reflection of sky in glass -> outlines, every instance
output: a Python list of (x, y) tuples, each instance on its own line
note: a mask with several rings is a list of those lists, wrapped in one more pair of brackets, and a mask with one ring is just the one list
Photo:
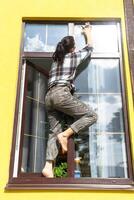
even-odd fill
[(24, 51), (43, 51), (45, 47), (45, 40), (46, 26), (42, 24), (26, 24), (25, 30), (24, 41)]
[(91, 177), (111, 178), (114, 177), (123, 177), (127, 178), (128, 174), (127, 173), (127, 166), (126, 161), (125, 146), (124, 135), (122, 134), (107, 134), (103, 133), (95, 135), (93, 132), (91, 136), (92, 140), (90, 138), (91, 151), (90, 155), (91, 159), (90, 166), (91, 164)]
[[(43, 24), (26, 24), (25, 30), (24, 45), (24, 51), (38, 51), (36, 52), (43, 51), (54, 51), (56, 45), (64, 36), (68, 35), (68, 25), (62, 24), (61, 25), (57, 24), (51, 24), (47, 25)], [(117, 29), (116, 25), (93, 25), (92, 27), (94, 50), (96, 52), (117, 52), (118, 50), (117, 37)], [(85, 40), (83, 34), (81, 34), (81, 25), (75, 25), (75, 35), (74, 33), (76, 44), (76, 50), (83, 48), (85, 45)]]
[[(96, 65), (91, 60), (90, 64), (86, 64), (87, 66), (85, 67), (85, 63), (84, 63), (79, 66), (77, 71), (79, 72), (79, 76), (76, 77), (75, 84), (78, 92), (84, 92), (95, 93), (97, 92), (97, 88), (95, 87), (97, 87), (96, 83), (97, 83)], [(84, 79), (84, 83), (83, 81)]]
[(127, 169), (127, 165), (125, 147), (124, 134), (116, 133), (115, 134), (111, 133), (100, 133), (96, 134), (93, 130), (93, 132), (89, 130), (89, 132), (83, 131), (83, 134), (79, 135), (79, 137), (75, 138), (76, 150), (76, 157), (81, 157), (81, 163), (79, 167), (77, 164), (76, 169), (80, 169), (82, 178), (83, 177), (89, 177), (96, 178), (94, 177), (107, 178), (123, 178), (123, 177), (127, 178), (128, 176)]
[(24, 51), (35, 52), (41, 52), (45, 51), (50, 52), (55, 50), (56, 45), (64, 36), (68, 35), (68, 26), (66, 25), (54, 25), (36, 24), (26, 24), (25, 30), (24, 41)]
[(81, 95), (79, 94), (78, 96), (80, 100), (81, 100), (86, 104), (90, 105), (94, 110), (97, 110), (97, 95), (90, 95), (84, 94), (86, 95)]
[(81, 32), (82, 30), (81, 25), (75, 25), (74, 32), (75, 41), (76, 51), (84, 47), (85, 45), (85, 40), (84, 36)]
[[(88, 143), (85, 144), (81, 147), (86, 147), (82, 149), (79, 147), (79, 151), (77, 152), (77, 156), (84, 155), (82, 160), (83, 164), (80, 169), (83, 177), (89, 177), (96, 178), (94, 177), (107, 178), (119, 178), (128, 177), (127, 169), (126, 152), (124, 138), (124, 125), (122, 109), (122, 101), (120, 85), (119, 59), (92, 59), (90, 63), (87, 67), (76, 79), (75, 84), (78, 89), (77, 91), (79, 94), (81, 100), (92, 107), (98, 115), (97, 123), (89, 127), (89, 147), (87, 147)], [(82, 172), (89, 169), (89, 172)], [(83, 137), (81, 143), (84, 142)], [(86, 92), (88, 94), (82, 94)]]
[(101, 95), (99, 96), (98, 109), (98, 118), (99, 128), (100, 130), (98, 131), (118, 132), (120, 132), (124, 131), (123, 121), (122, 110), (122, 105), (121, 96), (119, 95)]
[[(119, 64), (119, 60), (117, 59), (92, 59), (91, 61), (86, 68), (82, 71), (84, 64), (80, 66), (78, 70), (81, 71), (81, 72), (77, 78), (76, 77), (75, 83), (77, 90), (77, 92), (96, 93), (120, 93), (121, 91), (120, 83)], [(84, 79), (84, 83), (83, 81)]]
[[(124, 132), (124, 126), (122, 108), (122, 103), (121, 96), (119, 95), (96, 95), (89, 95), (79, 94), (79, 99), (83, 101), (85, 103), (92, 107), (94, 111), (98, 114), (98, 119), (96, 124), (94, 128), (96, 128), (97, 132)], [(91, 131), (95, 131), (93, 130), (91, 125), (90, 130)], [(96, 126), (97, 124), (97, 128)]]
[[(122, 110), (122, 101), (120, 92), (121, 92), (120, 86), (119, 65), (119, 60), (117, 59), (92, 59), (92, 60), (88, 66), (76, 79), (75, 84), (77, 89), (76, 92), (79, 93), (85, 93), (94, 94), (94, 104), (91, 100), (92, 99), (88, 97), (88, 95), (81, 94), (81, 98), (87, 103), (91, 104), (92, 107), (98, 110), (98, 114), (99, 118), (97, 122), (99, 125), (97, 129), (98, 131), (119, 132), (120, 132), (124, 131), (124, 126)], [(90, 97), (92, 96), (93, 97), (91, 94)]]
[[(92, 25), (92, 36), (93, 40), (94, 52), (116, 52), (118, 51), (117, 34), (117, 26), (115, 25)], [(81, 30), (82, 30), (80, 25), (75, 25), (75, 35), (76, 45), (77, 49), (81, 49), (85, 44), (85, 42), (83, 34), (81, 34)]]
[[(79, 75), (79, 77), (78, 75), (75, 81), (75, 85), (78, 93), (79, 92), (88, 92), (88, 74), (87, 74), (88, 72), (88, 68), (86, 68), (86, 69), (82, 71)], [(83, 82), (84, 79), (84, 84)]]
[(121, 92), (120, 83), (119, 66), (119, 60), (117, 59), (105, 59), (107, 60), (101, 59), (97, 60), (96, 58), (96, 60), (92, 60), (93, 65), (97, 68), (97, 78), (98, 76), (97, 85), (97, 91), (100, 93), (119, 93)]
[(53, 24), (55, 25), (48, 25), (47, 28), (47, 42), (50, 46), (54, 46), (55, 47), (60, 40), (64, 37), (68, 35), (68, 26), (66, 25), (57, 25)]

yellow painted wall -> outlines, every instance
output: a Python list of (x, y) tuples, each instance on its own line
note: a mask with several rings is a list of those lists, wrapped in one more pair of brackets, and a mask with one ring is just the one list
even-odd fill
[(93, 200), (108, 200), (119, 199), (126, 200), (134, 199), (134, 193), (130, 192), (121, 191), (117, 192), (113, 191), (88, 191), (84, 192), (72, 191), (29, 191), (15, 192), (17, 191), (9, 192), (3, 190), (8, 180), (9, 165), (12, 137), (13, 124), (15, 107), (16, 90), (17, 86), (18, 70), (20, 48), (21, 34), (21, 26), (22, 18), (26, 17), (29, 18), (36, 19), (38, 18), (45, 19), (50, 17), (54, 19), (81, 18), (79, 19), (88, 18), (101, 18), (114, 17), (121, 18), (121, 22), (123, 34), (123, 45), (125, 56), (125, 65), (127, 84), (127, 89), (128, 103), (129, 113), (131, 132), (131, 139), (133, 142), (133, 154), (134, 152), (134, 114), (129, 70), (125, 30), (124, 17), (123, 0), (12, 0), (3, 0), (5, 1), (0, 0), (0, 17), (1, 21), (0, 26), (0, 200), (38, 200), (54, 200), (68, 200), (75, 199), (79, 200), (84, 198), (84, 200), (92, 199)]

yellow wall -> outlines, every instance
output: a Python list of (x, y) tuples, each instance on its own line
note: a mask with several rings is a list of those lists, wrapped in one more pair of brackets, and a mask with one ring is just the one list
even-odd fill
[(99, 199), (106, 200), (104, 199), (112, 200), (113, 198), (125, 200), (134, 199), (134, 195), (132, 192), (128, 192), (92, 191), (82, 192), (74, 191), (43, 191), (39, 192), (33, 191), (24, 192), (26, 191), (18, 192), (5, 192), (4, 188), (8, 180), (9, 163), (11, 147), (14, 114), (17, 83), (18, 73), (18, 69), (20, 48), (21, 32), (21, 26), (22, 18), (24, 17), (36, 19), (37, 18), (45, 19), (50, 17), (54, 19), (59, 18), (59, 19), (70, 18), (81, 18), (79, 19), (88, 18), (94, 19), (97, 18), (114, 17), (121, 18), (122, 22), (123, 40), (123, 44), (125, 56), (125, 65), (127, 84), (127, 90), (129, 113), (131, 132), (131, 138), (133, 142), (133, 153), (134, 151), (134, 124), (132, 123), (134, 120), (133, 104), (132, 99), (131, 86), (128, 62), (128, 58), (126, 44), (126, 38), (125, 31), (123, 1), (121, 0), (52, 0), (3, 0), (5, 1), (0, 0), (0, 17), (1, 21), (0, 26), (0, 132), (1, 130), (0, 137), (0, 200), (19, 200), (24, 199), (35, 200), (37, 199), (42, 200), (46, 199), (53, 200), (51, 199), (60, 200), (75, 199), (79, 200), (84, 198), (85, 200), (90, 199), (96, 200)]

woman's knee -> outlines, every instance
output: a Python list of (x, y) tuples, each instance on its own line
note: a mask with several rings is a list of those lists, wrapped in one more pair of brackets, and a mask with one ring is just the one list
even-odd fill
[(98, 118), (98, 116), (96, 112), (92, 111), (89, 112), (85, 115), (89, 118), (90, 118), (91, 121), (91, 117), (93, 121), (96, 122)]
[(93, 116), (95, 123), (98, 119), (98, 116), (96, 112), (93, 112)]

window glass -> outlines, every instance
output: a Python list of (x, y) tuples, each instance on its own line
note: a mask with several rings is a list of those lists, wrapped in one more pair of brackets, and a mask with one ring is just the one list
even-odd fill
[(24, 38), (24, 51), (34, 52), (38, 52), (45, 51), (46, 37), (45, 38), (46, 32), (46, 25), (42, 24), (29, 24), (27, 23), (25, 27)]
[(124, 134), (122, 133), (100, 132), (91, 132), (89, 128), (89, 131), (85, 131), (77, 138), (75, 138), (75, 150), (76, 154), (75, 163), (76, 163), (75, 168), (75, 178), (85, 177), (98, 178), (128, 178), (127, 169), (126, 156), (125, 151), (125, 147)]
[(120, 93), (121, 91), (120, 79), (119, 64), (119, 60), (117, 59), (99, 59), (100, 60), (95, 60), (93, 63), (94, 67), (95, 65), (97, 69), (98, 79), (97, 88), (99, 93)]
[(97, 123), (90, 127), (89, 129), (84, 131), (75, 138), (75, 169), (74, 176), (77, 178), (83, 177), (102, 178), (127, 178), (128, 174), (127, 173), (126, 152), (125, 145), (125, 132), (124, 128), (123, 107), (120, 82), (119, 63), (119, 59), (92, 59), (90, 63), (86, 67), (82, 73), (78, 75), (75, 81), (77, 89), (77, 94), (81, 100), (92, 107), (98, 115)]
[(36, 137), (25, 135), (24, 134), (23, 149), (23, 150), (21, 170), (22, 173), (27, 172), (40, 172), (44, 165), (44, 159), (43, 159), (46, 152), (46, 149), (44, 147), (46, 146), (46, 142), (45, 138), (39, 138), (35, 136)]
[(24, 121), (24, 139), (23, 143), (22, 162), (22, 172), (37, 172), (41, 171), (42, 168), (45, 161), (46, 160), (42, 158), (45, 158), (46, 144), (48, 138), (49, 130), (49, 125), (47, 119), (44, 101), (45, 93), (47, 88), (46, 81), (47, 83), (47, 78), (32, 67), (28, 66), (28, 73), (26, 103), (26, 111)]
[(56, 24), (58, 25), (48, 24), (26, 24), (24, 36), (24, 51), (33, 52), (53, 52), (55, 49), (56, 45), (63, 37), (68, 35), (68, 27), (69, 26), (61, 24), (63, 25)]
[[(94, 24), (92, 26), (92, 36), (93, 40), (94, 52), (118, 52), (118, 41), (117, 26), (113, 24), (109, 25), (111, 24), (104, 25)], [(76, 48), (77, 50), (83, 48), (85, 44), (85, 40), (81, 30), (82, 30), (81, 25), (75, 25), (74, 34), (76, 42)]]
[(98, 98), (98, 111), (99, 119), (98, 124), (99, 122), (99, 131), (103, 132), (124, 132), (124, 128), (123, 115), (122, 109), (123, 105), (122, 106), (121, 96), (119, 95), (99, 95)]
[[(79, 67), (79, 73), (76, 78), (75, 83), (78, 92), (81, 93), (120, 93), (121, 91), (119, 65), (119, 60), (117, 59), (92, 59), (90, 63), (85, 67), (85, 63), (81, 64)], [(84, 79), (84, 84), (80, 84), (83, 82)], [(82, 69), (85, 68), (84, 70)]]
[(68, 35), (68, 26), (66, 25), (61, 24), (63, 25), (57, 25), (53, 24), (55, 25), (47, 25), (47, 47), (46, 51), (54, 51), (56, 46), (59, 41), (60, 43), (60, 40), (64, 37)]
[[(77, 92), (82, 93), (80, 92), (85, 93), (96, 93), (97, 91), (97, 66), (95, 62), (93, 61), (92, 60), (89, 64), (89, 66), (90, 67), (86, 67), (88, 66), (85, 62), (81, 64), (80, 65), (78, 68), (78, 72), (75, 82), (76, 87), (77, 91)], [(84, 80), (84, 84), (80, 84), (83, 83), (83, 79)]]

